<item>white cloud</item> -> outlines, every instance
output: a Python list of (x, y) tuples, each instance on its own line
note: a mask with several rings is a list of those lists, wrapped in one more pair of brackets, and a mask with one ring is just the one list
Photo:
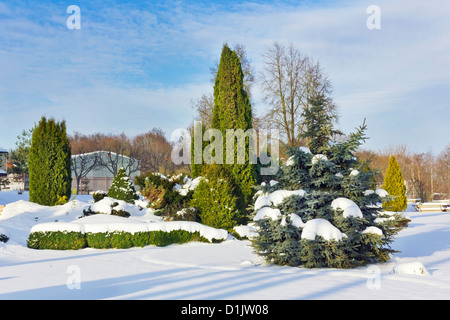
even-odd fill
[[(66, 118), (69, 127), (82, 131), (128, 131), (132, 134), (159, 126), (168, 133), (191, 120), (190, 100), (211, 89), (208, 70), (219, 57), (223, 42), (244, 44), (256, 70), (262, 70), (262, 52), (276, 40), (285, 43), (292, 42), (304, 53), (319, 61), (335, 87), (333, 96), (340, 107), (341, 124), (343, 131), (350, 131), (367, 117), (373, 147), (411, 141), (416, 149), (428, 141), (419, 139), (420, 134), (428, 137), (437, 150), (449, 142), (439, 129), (449, 117), (449, 91), (432, 89), (450, 84), (450, 41), (447, 33), (450, 28), (450, 7), (445, 0), (432, 2), (414, 1), (376, 1), (381, 9), (381, 30), (368, 30), (366, 25), (368, 1), (343, 1), (333, 5), (301, 6), (246, 3), (238, 4), (231, 10), (213, 4), (209, 7), (194, 3), (186, 4), (175, 2), (158, 6), (141, 8), (130, 4), (111, 6), (89, 5), (81, 6), (82, 30), (65, 29), (66, 9), (53, 4), (20, 6), (8, 3), (0, 5), (0, 13), (8, 18), (0, 20), (0, 83), (0, 114), (8, 113), (18, 125), (18, 130), (8, 121), (2, 121), (1, 136), (14, 140), (16, 135), (39, 119), (41, 113)], [(415, 134), (410, 125), (424, 117), (435, 119), (427, 122), (427, 130)], [(396, 126), (386, 123), (386, 114), (399, 119), (406, 112), (410, 122)], [(425, 114), (424, 105), (432, 91), (434, 95), (435, 114)], [(12, 147), (13, 141), (0, 140), (0, 145)], [(264, 107), (255, 96), (258, 112)], [(139, 115), (137, 120), (127, 114)], [(376, 136), (391, 137), (377, 140)]]

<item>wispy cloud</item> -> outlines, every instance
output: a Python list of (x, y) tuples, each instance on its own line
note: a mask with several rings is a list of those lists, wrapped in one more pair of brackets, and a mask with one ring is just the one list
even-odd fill
[[(70, 130), (137, 133), (159, 126), (170, 135), (170, 131), (188, 125), (192, 119), (190, 100), (211, 89), (209, 69), (218, 59), (223, 42), (244, 44), (256, 70), (262, 70), (262, 53), (273, 41), (292, 42), (304, 53), (320, 62), (335, 88), (333, 96), (340, 107), (341, 126), (344, 131), (350, 131), (367, 117), (371, 139), (368, 147), (379, 148), (390, 144), (407, 143), (416, 149), (429, 148), (431, 143), (439, 151), (449, 140), (441, 132), (449, 117), (449, 90), (443, 89), (450, 84), (449, 55), (450, 6), (443, 0), (430, 3), (421, 1), (377, 1), (381, 9), (382, 30), (367, 30), (366, 25), (368, 1), (306, 2), (299, 4), (293, 1), (261, 2), (220, 1), (211, 2), (154, 1), (150, 2), (81, 3), (82, 30), (66, 29), (67, 3), (59, 2), (1, 2), (0, 10), (0, 146), (12, 147), (20, 130), (28, 128), (44, 114), (66, 119)], [(421, 132), (412, 124), (425, 118), (435, 119)], [(434, 114), (428, 113), (425, 106), (430, 94), (434, 95)], [(255, 97), (257, 111), (262, 112), (265, 106)], [(409, 123), (401, 122), (406, 113)]]

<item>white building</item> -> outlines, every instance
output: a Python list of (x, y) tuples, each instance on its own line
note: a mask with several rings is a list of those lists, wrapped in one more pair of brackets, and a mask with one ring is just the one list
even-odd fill
[(132, 179), (140, 174), (140, 160), (132, 158), (109, 151), (97, 151), (95, 152), (73, 155), (72, 156), (72, 190), (76, 190), (77, 194), (84, 194), (99, 190), (107, 191), (119, 169), (123, 167), (128, 175)]

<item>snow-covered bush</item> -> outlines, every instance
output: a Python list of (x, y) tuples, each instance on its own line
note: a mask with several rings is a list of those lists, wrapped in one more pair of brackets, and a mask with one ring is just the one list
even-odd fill
[(204, 242), (211, 242), (196, 232), (190, 232), (183, 230), (175, 230), (170, 232), (160, 231), (148, 231), (133, 233), (122, 231), (118, 231), (95, 233), (72, 232), (60, 231), (35, 232), (31, 233), (27, 242), (28, 247), (34, 249), (74, 250), (76, 250), (87, 247), (99, 249), (107, 249), (111, 248), (122, 249), (133, 247), (142, 247), (150, 245), (161, 246), (165, 246), (176, 243), (179, 244), (195, 241)]
[(83, 210), (84, 215), (86, 216), (94, 214), (101, 214), (114, 215), (124, 217), (129, 217), (133, 211), (140, 210), (139, 208), (124, 201), (115, 199), (108, 197), (101, 199), (100, 201), (96, 202), (87, 209)]
[(85, 236), (82, 232), (76, 231), (47, 231), (43, 232), (36, 232), (30, 233), (27, 243), (27, 247), (34, 249), (43, 249), (66, 250), (75, 250), (85, 248), (87, 244)]
[(134, 203), (134, 199), (135, 200), (139, 199), (133, 184), (129, 177), (126, 174), (124, 168), (120, 168), (111, 185), (108, 191), (107, 196), (114, 199), (121, 200), (125, 201), (129, 203)]
[(145, 199), (149, 200), (149, 204), (151, 208), (158, 210), (161, 214), (171, 218), (177, 217), (176, 213), (189, 205), (186, 205), (192, 197), (193, 191), (195, 187), (190, 188), (184, 185), (191, 180), (183, 174), (180, 174), (172, 176), (165, 176), (158, 172), (154, 172), (147, 175), (136, 178), (136, 182), (141, 188), (141, 194)]
[(330, 146), (326, 154), (314, 155), (304, 149), (290, 149), (289, 165), (282, 168), (276, 178), (277, 184), (261, 186), (255, 201), (254, 219), (259, 234), (251, 240), (256, 252), (269, 262), (290, 266), (350, 268), (374, 262), (383, 262), (388, 261), (393, 250), (389, 247), (393, 236), (406, 225), (405, 220), (399, 225), (399, 216), (385, 214), (381, 205), (382, 199), (380, 190), (369, 192), (374, 172), (368, 168), (367, 163), (359, 162), (353, 154), (363, 138), (364, 127), (355, 134), (351, 134), (348, 141)]
[(30, 233), (27, 244), (29, 248), (40, 249), (74, 250), (86, 247), (99, 248), (105, 249), (110, 248), (118, 248), (141, 247), (149, 245), (164, 246), (174, 243), (184, 243), (192, 241), (211, 242), (219, 242), (225, 240), (228, 236), (227, 231), (213, 228), (194, 222), (181, 221), (173, 222), (143, 222), (142, 220), (126, 219), (122, 217), (117, 217), (102, 215), (84, 217), (71, 222), (55, 222), (38, 224), (32, 227)]
[(95, 203), (96, 202), (97, 202), (101, 200), (107, 196), (107, 192), (106, 192), (102, 190), (99, 190), (95, 191), (92, 195)]

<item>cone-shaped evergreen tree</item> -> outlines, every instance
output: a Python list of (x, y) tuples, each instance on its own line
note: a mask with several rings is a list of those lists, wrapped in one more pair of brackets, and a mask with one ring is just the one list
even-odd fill
[(29, 189), (30, 201), (43, 205), (51, 206), (67, 202), (70, 198), (71, 194), (71, 185), (72, 181), (71, 172), (71, 153), (70, 144), (67, 135), (65, 122), (58, 123), (53, 119), (48, 120), (43, 116), (39, 123), (35, 128), (33, 132), (29, 160)]
[[(253, 162), (250, 161), (253, 150), (250, 146), (250, 139), (246, 135), (252, 127), (252, 112), (249, 98), (244, 88), (243, 81), (244, 77), (238, 55), (224, 44), (214, 86), (214, 106), (211, 128), (220, 131), (222, 141), (217, 142), (218, 136), (213, 136), (211, 143), (206, 149), (213, 145), (218, 145), (218, 150), (211, 151), (211, 159), (218, 160), (213, 164), (194, 166), (195, 174), (199, 175), (199, 166), (202, 171), (201, 175), (212, 181), (217, 181), (218, 176), (212, 176), (220, 172), (220, 177), (230, 184), (231, 188), (222, 188), (221, 192), (233, 194), (225, 196), (229, 201), (228, 208), (236, 208), (237, 214), (232, 210), (232, 220), (234, 225), (244, 222), (247, 215), (247, 207), (252, 200), (253, 191), (252, 187), (256, 184), (256, 173), (255, 169), (256, 155)], [(215, 197), (197, 192), (193, 195), (193, 203), (205, 203), (196, 197), (204, 197), (213, 201), (218, 201)], [(205, 188), (204, 192), (208, 193), (210, 189)], [(205, 150), (204, 143), (201, 151)], [(215, 206), (215, 203), (211, 203), (211, 207)], [(208, 168), (211, 166), (220, 168)], [(210, 190), (216, 195), (216, 191)], [(196, 158), (195, 154), (190, 157)]]
[(252, 241), (255, 252), (262, 256), (269, 262), (290, 266), (350, 268), (374, 262), (386, 262), (393, 251), (390, 247), (393, 236), (402, 228), (396, 222), (401, 218), (394, 214), (392, 219), (384, 214), (381, 206), (383, 190), (370, 190), (373, 172), (367, 168), (367, 163), (358, 161), (354, 154), (357, 148), (365, 138), (363, 125), (343, 143), (329, 145), (327, 153), (313, 155), (308, 148), (290, 149), (291, 157), (276, 179), (279, 183), (262, 186), (255, 202), (254, 220), (258, 228), (258, 235)]
[[(249, 145), (249, 140), (245, 139), (245, 144), (244, 157), (240, 157), (238, 147), (240, 143), (238, 138), (234, 138), (227, 141), (233, 141), (233, 145), (227, 144), (226, 140), (230, 138), (228, 129), (235, 129), (234, 133), (243, 137), (245, 131), (252, 128), (252, 112), (249, 98), (244, 88), (243, 81), (244, 77), (238, 55), (226, 45), (224, 45), (215, 81), (214, 92), (214, 104), (212, 124), (212, 128), (219, 129), (223, 137), (223, 161), (226, 171), (235, 182), (238, 196), (242, 199), (244, 209), (252, 199), (252, 188), (256, 182), (256, 176), (255, 165), (250, 162), (251, 151), (253, 152)], [(230, 157), (227, 158), (227, 153), (234, 155), (230, 164)]]
[(407, 206), (406, 187), (404, 181), (401, 168), (396, 160), (395, 156), (391, 156), (389, 162), (388, 166), (384, 180), (383, 189), (387, 191), (394, 198), (391, 200), (382, 204), (388, 210), (397, 212), (404, 211)]
[(118, 200), (122, 200), (130, 203), (134, 203), (134, 200), (140, 199), (137, 195), (133, 184), (130, 180), (126, 173), (124, 168), (120, 168), (117, 174), (114, 178), (112, 183), (108, 191), (107, 196)]

